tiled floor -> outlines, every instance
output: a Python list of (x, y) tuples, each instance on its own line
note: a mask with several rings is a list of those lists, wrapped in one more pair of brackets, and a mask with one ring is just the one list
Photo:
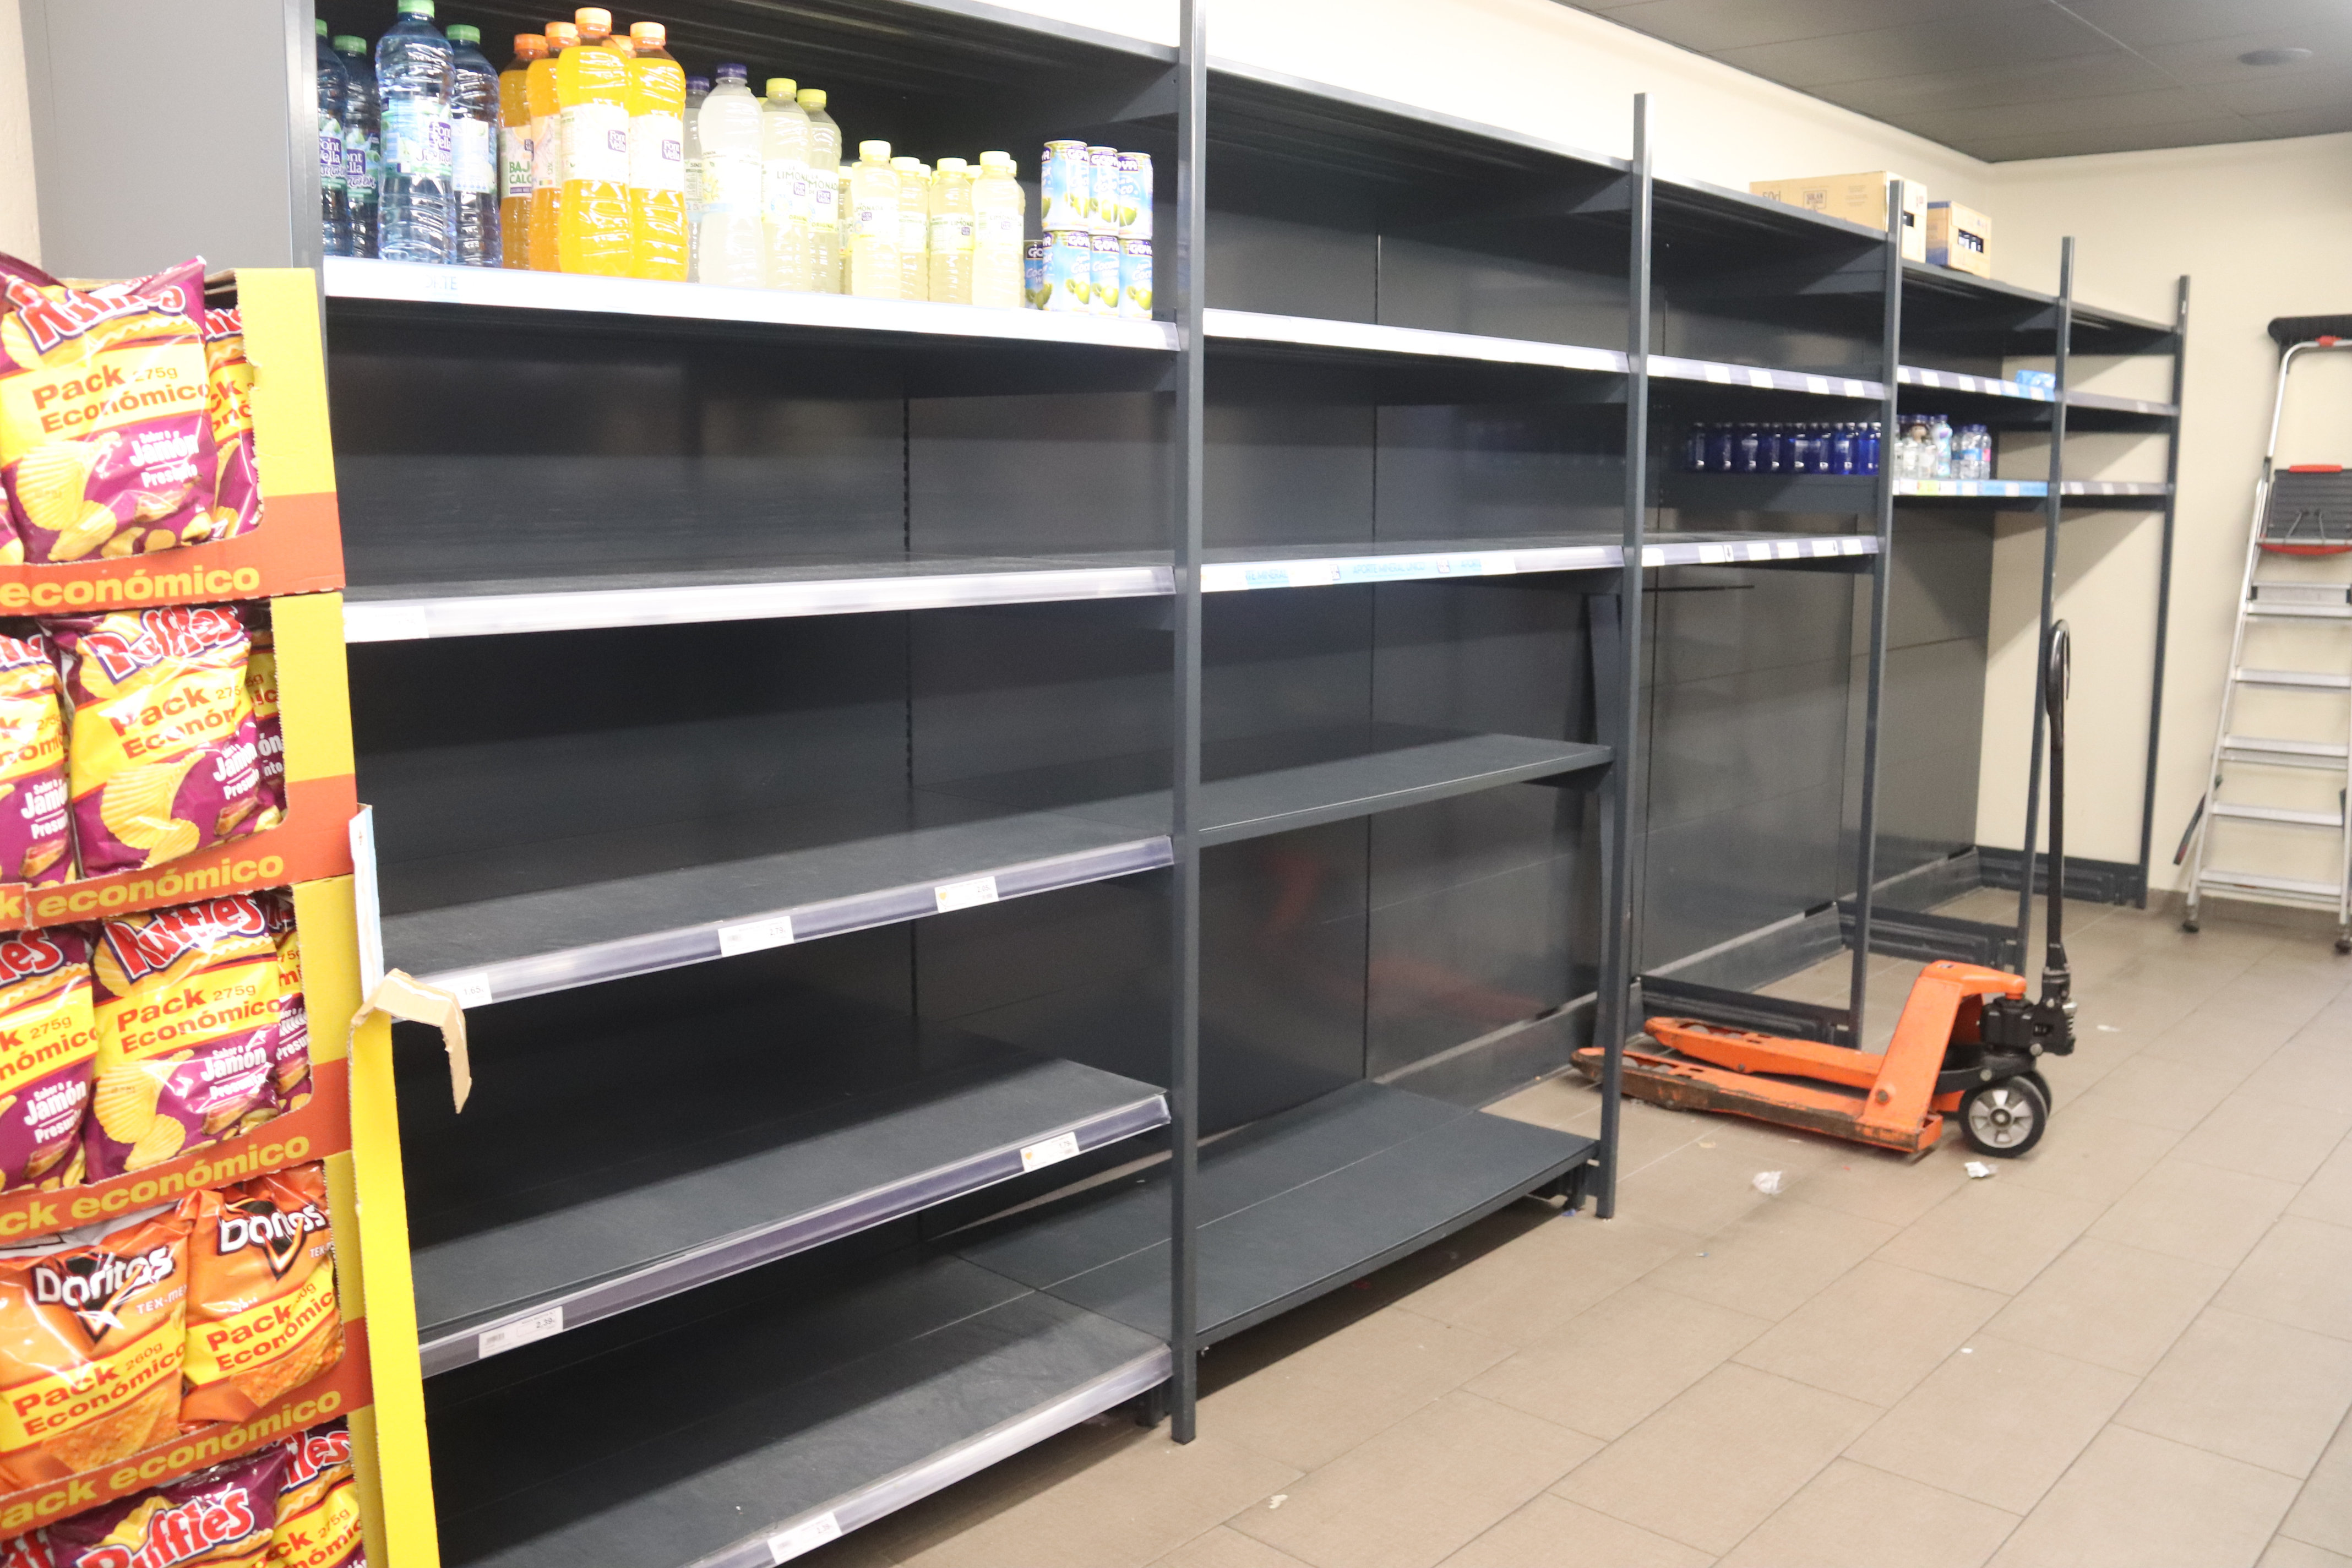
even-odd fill
[[(1620, 1216), (1606, 1223), (1523, 1203), (1426, 1253), (1222, 1346), (1205, 1361), (1200, 1440), (1183, 1447), (1114, 1416), (1090, 1423), (803, 1560), (813, 1564), (965, 1568), (1675, 1568), (1716, 1563), (1777, 1568), (2352, 1568), (2352, 963), (2318, 936), (2222, 910), (2192, 939), (2162, 916), (2084, 907), (2069, 912), (2083, 1044), (2047, 1068), (2059, 1104), (2042, 1148), (1970, 1181), (1958, 1137), (1916, 1162), (1741, 1121), (1627, 1104)], [(1497, 1107), (1510, 1116), (1586, 1131), (1598, 1121), (1593, 1091), (1556, 1079)], [(1883, 1040), (1916, 967), (1881, 960), (1871, 1020)], [(1843, 1002), (1841, 963), (1789, 981), (1786, 994)], [(2014, 896), (1978, 893), (1949, 911), (2001, 920)], [(1784, 1172), (1780, 1195), (1759, 1194), (1754, 1176)]]

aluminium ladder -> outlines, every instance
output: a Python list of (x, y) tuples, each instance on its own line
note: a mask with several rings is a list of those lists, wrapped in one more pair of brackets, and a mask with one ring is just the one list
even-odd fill
[[(2198, 931), (2201, 897), (2208, 892), (2271, 903), (2333, 909), (2336, 916), (2336, 951), (2352, 952), (2352, 814), (2346, 793), (2352, 784), (2352, 644), (2338, 646), (2324, 668), (2249, 666), (2249, 642), (2328, 622), (2352, 624), (2352, 570), (2323, 575), (2319, 562), (2352, 569), (2352, 474), (2337, 464), (2275, 466), (2291, 371), (2306, 353), (2352, 350), (2352, 317), (2282, 318), (2270, 323), (2283, 353), (2269, 439), (2257, 484), (2229, 668), (2204, 796), (2182, 849), (2191, 856), (2183, 926)], [(2208, 858), (2215, 825), (2231, 821), (2315, 830), (2332, 834), (2332, 879), (2326, 880), (2214, 867)], [(2236, 732), (2247, 692), (2268, 691), (2329, 703), (2345, 726), (2340, 739), (2302, 739)], [(2325, 773), (2334, 784), (2332, 809), (2268, 805), (2224, 797), (2224, 784), (2281, 781), (2284, 770)], [(2263, 574), (2263, 565), (2298, 558), (2313, 563), (2293, 575)]]

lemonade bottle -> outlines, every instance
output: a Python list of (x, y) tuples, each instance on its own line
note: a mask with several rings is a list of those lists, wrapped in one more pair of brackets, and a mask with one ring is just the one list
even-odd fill
[(861, 297), (896, 300), (902, 296), (903, 283), (898, 250), (898, 175), (892, 164), (890, 143), (877, 140), (858, 143), (859, 159), (851, 171), (849, 293)]
[(847, 228), (852, 207), (852, 183), (850, 167), (845, 165), (836, 175), (836, 211), (840, 216), (841, 225), (837, 232), (836, 266), (834, 292), (846, 294), (850, 292), (850, 267), (851, 254)]
[(768, 288), (806, 291), (814, 286), (811, 266), (811, 218), (814, 212), (809, 169), (810, 129), (807, 115), (797, 103), (797, 83), (786, 78), (769, 79), (761, 109), (761, 144), (766, 258), (763, 281)]
[(698, 260), (703, 207), (703, 159), (699, 133), (699, 111), (711, 89), (709, 78), (687, 77), (683, 113), (683, 163), (685, 210), (688, 239), (688, 279), (699, 280)]
[(971, 175), (967, 162), (959, 158), (940, 158), (929, 189), (928, 210), (928, 298), (935, 302), (971, 303), (974, 231)]
[(717, 67), (717, 81), (698, 116), (698, 135), (702, 148), (704, 213), (699, 240), (698, 265), (701, 282), (754, 289), (761, 284), (765, 253), (762, 219), (761, 108), (748, 88), (746, 66), (727, 62)]
[(911, 300), (929, 300), (928, 242), (929, 169), (917, 158), (901, 156), (893, 158), (892, 166), (898, 175), (898, 245), (901, 270), (901, 298)]
[(844, 291), (841, 238), (841, 132), (826, 111), (827, 93), (822, 89), (802, 89), (797, 98), (810, 122), (811, 226), (811, 267), (813, 285), (817, 291), (836, 293)]
[(545, 58), (548, 40), (541, 34), (523, 34), (514, 37), (514, 58), (499, 78), (501, 126), (500, 131), (501, 266), (509, 268), (529, 268), (533, 169), (531, 116), (527, 95), (528, 70), (533, 62)]
[(629, 64), (630, 163), (631, 275), (642, 279), (682, 280), (688, 277), (688, 244), (685, 193), (684, 71), (666, 51), (666, 29), (661, 24), (639, 22), (631, 26), (633, 52)]
[(530, 63), (525, 75), (525, 99), (530, 120), (533, 172), (527, 263), (535, 270), (557, 270), (562, 167), (562, 125), (557, 93), (557, 68), (561, 53), (580, 44), (579, 31), (573, 24), (558, 22), (546, 27), (546, 53)]
[(1017, 309), (1023, 304), (1024, 193), (1016, 179), (1016, 163), (1008, 153), (994, 151), (982, 153), (980, 176), (973, 184), (971, 195), (975, 233), (972, 268), (971, 302), (980, 306)]
[(557, 63), (556, 82), (563, 154), (562, 188), (559, 223), (558, 262), (563, 272), (626, 277), (630, 264), (630, 231), (627, 182), (629, 161), (627, 62), (611, 42), (611, 13), (600, 7), (583, 7), (574, 14), (581, 43), (563, 51)]

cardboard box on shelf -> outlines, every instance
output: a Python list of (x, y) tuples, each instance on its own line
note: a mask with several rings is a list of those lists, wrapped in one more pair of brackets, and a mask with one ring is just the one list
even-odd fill
[(1930, 203), (1927, 210), (1927, 262), (1990, 279), (1990, 219), (1974, 209), (1952, 201)]
[(1880, 171), (1750, 183), (1750, 193), (1882, 230), (1886, 221), (1887, 185), (1893, 180), (1904, 180), (1903, 254), (1907, 260), (1927, 260), (1927, 219), (1928, 208), (1926, 186), (1892, 172)]

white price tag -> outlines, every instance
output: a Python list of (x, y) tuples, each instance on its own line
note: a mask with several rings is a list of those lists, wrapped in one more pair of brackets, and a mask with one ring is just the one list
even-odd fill
[(1868, 542), (1859, 536), (1847, 536), (1840, 539), (1840, 552), (1843, 554), (1857, 554), (1869, 553)]
[(443, 980), (439, 984), (457, 999), (462, 1007), (488, 1006), (493, 999), (489, 979), (486, 972), (471, 972)]
[(1794, 542), (1775, 542), (1772, 547), (1774, 557), (1783, 559), (1798, 558), (1803, 552), (1801, 545)]
[(995, 879), (992, 875), (939, 886), (934, 889), (938, 912), (949, 912), (994, 902), (999, 896)]
[(563, 1310), (558, 1306), (483, 1332), (478, 1338), (478, 1356), (486, 1358), (562, 1333), (564, 1327)]
[(791, 916), (778, 915), (759, 920), (722, 926), (718, 930), (721, 956), (732, 956), (793, 943), (795, 940)]
[(1826, 378), (1816, 375), (1807, 375), (1805, 379), (1806, 388), (1809, 393), (1818, 395), (1826, 395), (1830, 388)]
[(1705, 376), (1708, 383), (1717, 384), (1732, 384), (1732, 374), (1729, 367), (1711, 364), (1706, 367)]
[(767, 1543), (772, 1563), (781, 1564), (839, 1537), (843, 1532), (833, 1512), (827, 1512), (769, 1537)]
[(1732, 551), (1728, 545), (1703, 543), (1697, 546), (1697, 559), (1700, 563), (1723, 563), (1732, 560)]
[(424, 609), (411, 605), (376, 605), (347, 603), (344, 612), (346, 642), (369, 642), (425, 639), (431, 636), (428, 620)]
[(1020, 1152), (1024, 1170), (1031, 1171), (1075, 1157), (1080, 1151), (1075, 1132), (1066, 1131), (1022, 1149)]
[(1760, 389), (1771, 389), (1775, 385), (1771, 372), (1759, 368), (1750, 368), (1745, 372), (1751, 386)]
[(1475, 563), (1473, 569), (1484, 575), (1516, 574), (1518, 570), (1517, 555), (1507, 553), (1473, 558)]

